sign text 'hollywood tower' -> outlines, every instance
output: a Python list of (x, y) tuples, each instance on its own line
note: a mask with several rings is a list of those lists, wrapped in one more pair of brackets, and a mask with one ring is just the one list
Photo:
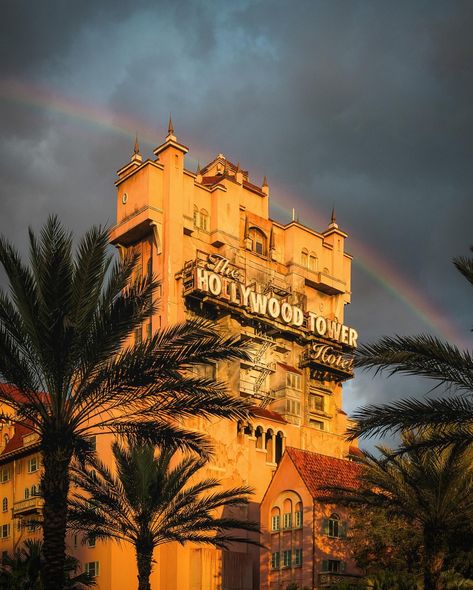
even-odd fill
[(240, 271), (225, 258), (218, 255), (210, 254), (204, 264), (201, 260), (192, 265), (193, 279), (193, 286), (192, 290), (205, 293), (214, 298), (222, 300), (234, 306), (239, 307), (252, 314), (269, 318), (285, 325), (304, 330), (319, 337), (326, 338), (353, 348), (357, 346), (358, 333), (354, 329), (310, 311), (305, 312), (302, 308), (274, 296), (262, 293), (257, 283), (253, 282), (249, 285), (242, 283)]

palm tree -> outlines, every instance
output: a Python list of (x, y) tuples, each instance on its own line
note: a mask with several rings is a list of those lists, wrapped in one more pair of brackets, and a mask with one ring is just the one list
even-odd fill
[[(382, 435), (389, 432), (400, 433), (406, 429), (416, 429), (423, 434), (422, 439), (414, 444), (447, 446), (453, 443), (473, 443), (473, 403), (471, 397), (473, 393), (473, 357), (469, 351), (461, 351), (457, 346), (428, 335), (418, 335), (410, 337), (395, 336), (382, 338), (378, 342), (362, 346), (355, 354), (356, 366), (368, 369), (374, 369), (377, 373), (386, 371), (391, 375), (397, 373), (428, 378), (434, 381), (437, 387), (444, 387), (448, 393), (455, 393), (442, 399), (427, 399), (421, 400), (413, 398), (404, 399), (390, 404), (364, 406), (354, 414), (355, 424), (348, 432), (350, 437)], [(473, 285), (473, 257), (462, 257), (454, 259), (455, 266), (468, 281)]]
[[(42, 550), (43, 542), (29, 539), (23, 542), (23, 547), (16, 551), (13, 557), (7, 556), (3, 558), (0, 567), (0, 590), (42, 590), (42, 586), (40, 577), (41, 567), (43, 561)], [(65, 573), (65, 588), (68, 590), (84, 590), (96, 586), (96, 581), (85, 572), (77, 574), (79, 566), (79, 561), (70, 555), (66, 556), (64, 569)]]
[[(110, 469), (97, 458), (90, 458), (90, 467), (75, 470), (73, 480), (82, 490), (75, 493), (71, 500), (69, 521), (74, 530), (87, 531), (86, 539), (114, 539), (132, 544), (135, 549), (138, 574), (138, 590), (149, 590), (154, 550), (161, 544), (176, 541), (183, 544), (187, 541), (208, 544), (225, 549), (231, 541), (259, 544), (246, 536), (230, 534), (231, 529), (241, 529), (252, 532), (259, 532), (258, 524), (239, 520), (225, 514), (226, 508), (247, 503), (251, 489), (245, 486), (218, 491), (219, 483), (216, 479), (199, 479), (199, 472), (205, 464), (205, 459), (187, 455), (175, 464), (176, 457), (173, 450), (162, 450), (156, 454), (153, 446), (132, 443), (128, 448), (115, 441), (112, 447), (117, 475), (113, 475)], [(224, 508), (222, 516), (215, 514)]]
[(64, 583), (65, 541), (70, 462), (74, 456), (81, 457), (91, 450), (90, 436), (111, 433), (140, 437), (153, 444), (165, 443), (207, 453), (209, 449), (204, 436), (184, 430), (175, 420), (192, 415), (238, 418), (247, 416), (248, 406), (244, 401), (227, 393), (224, 384), (197, 377), (192, 372), (193, 366), (224, 359), (239, 359), (248, 357), (236, 337), (222, 337), (210, 323), (192, 321), (160, 331), (141, 343), (130, 344), (131, 336), (154, 311), (152, 294), (157, 282), (149, 276), (132, 280), (136, 273), (136, 259), (131, 257), (116, 262), (108, 251), (108, 231), (94, 227), (81, 239), (74, 255), (72, 235), (64, 229), (56, 217), (50, 217), (38, 237), (29, 230), (29, 264), (23, 262), (18, 252), (6, 239), (0, 237), (0, 260), (9, 281), (10, 292), (0, 291), (0, 402), (9, 418), (38, 434), (43, 458), (41, 493), (44, 499), (43, 517), (44, 561), (42, 576), (45, 590), (62, 590)]
[(349, 506), (372, 507), (384, 510), (386, 515), (403, 519), (413, 530), (413, 536), (419, 530), (423, 543), (423, 566), (424, 590), (439, 590), (442, 586), (440, 577), (445, 567), (449, 547), (458, 543), (459, 538), (471, 536), (473, 525), (473, 479), (472, 452), (463, 445), (453, 445), (442, 450), (416, 448), (414, 435), (405, 435), (405, 452), (401, 455), (386, 447), (378, 447), (380, 457), (367, 453), (360, 460), (363, 467), (360, 478), (360, 488), (328, 487), (324, 489), (331, 491), (330, 497), (322, 498), (324, 502), (343, 504)]

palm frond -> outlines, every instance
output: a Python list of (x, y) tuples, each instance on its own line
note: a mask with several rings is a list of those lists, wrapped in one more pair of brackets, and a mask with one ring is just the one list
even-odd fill
[(375, 369), (375, 373), (386, 371), (390, 375), (398, 373), (414, 376), (423, 376), (439, 382), (450, 387), (455, 387), (462, 391), (469, 392), (473, 391), (473, 359), (469, 351), (460, 351), (457, 347), (432, 336), (426, 334), (410, 337), (397, 336), (381, 338), (378, 342), (361, 346), (355, 353), (355, 363), (358, 368)]
[(431, 428), (435, 428), (436, 435), (443, 434), (447, 430), (467, 429), (473, 426), (473, 405), (468, 397), (462, 396), (448, 397), (450, 398), (421, 400), (414, 398), (403, 399), (390, 404), (364, 406), (356, 411), (353, 416), (355, 423), (347, 431), (349, 438), (353, 439), (359, 436), (369, 437), (383, 435), (389, 432), (399, 433), (405, 430), (416, 429), (423, 433)]

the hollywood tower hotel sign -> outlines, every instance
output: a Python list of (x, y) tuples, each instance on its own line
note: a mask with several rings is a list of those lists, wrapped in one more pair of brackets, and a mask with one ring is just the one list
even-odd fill
[(313, 311), (304, 309), (299, 305), (291, 302), (290, 297), (279, 295), (273, 292), (265, 293), (265, 286), (253, 280), (248, 282), (243, 271), (234, 265), (226, 258), (217, 254), (205, 254), (195, 260), (187, 262), (183, 270), (185, 296), (197, 296), (215, 305), (227, 307), (233, 313), (257, 318), (277, 325), (280, 331), (296, 334), (308, 343), (302, 358), (303, 363), (314, 364), (337, 373), (342, 377), (348, 378), (352, 375), (353, 358), (350, 353), (357, 345), (358, 334), (355, 329), (318, 314)]

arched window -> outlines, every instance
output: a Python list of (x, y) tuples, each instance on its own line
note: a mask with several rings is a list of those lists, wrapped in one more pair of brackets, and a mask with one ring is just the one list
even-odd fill
[(306, 268), (308, 265), (308, 250), (305, 248), (303, 248), (301, 252), (301, 265)]
[(297, 528), (302, 528), (303, 524), (303, 509), (302, 504), (301, 502), (297, 502), (295, 506), (294, 519), (294, 527)]
[(309, 256), (309, 260), (308, 264), (309, 270), (314, 271), (318, 270), (317, 269), (317, 257), (314, 252), (311, 252)]
[(24, 489), (24, 499), (29, 499), (30, 495), (30, 490), (28, 487)]
[(283, 433), (279, 431), (276, 436), (275, 447), (275, 459), (276, 463), (279, 463), (282, 457), (283, 451), (283, 439), (284, 437)]
[(8, 508), (8, 500), (5, 496), (2, 501), (2, 510), (3, 512), (7, 512)]
[(247, 423), (243, 430), (244, 434), (248, 436), (253, 436), (253, 428), (251, 424), (249, 423)]
[(283, 508), (283, 528), (286, 529), (292, 528), (293, 524), (292, 519), (292, 505), (293, 507), (292, 501), (288, 498), (287, 497), (284, 501)]
[(345, 536), (345, 523), (342, 522), (338, 514), (333, 513), (328, 519), (325, 519), (324, 524), (325, 532), (329, 537), (336, 538), (341, 538)]
[(273, 507), (271, 511), (271, 530), (272, 532), (276, 532), (280, 530), (281, 526), (280, 517), (280, 508), (278, 507)]
[(255, 431), (256, 443), (256, 448), (263, 449), (263, 430), (261, 426), (258, 426)]
[(274, 462), (274, 434), (272, 430), (268, 429), (265, 436), (265, 447), (267, 452), (266, 461), (272, 463)]
[(250, 241), (250, 249), (257, 254), (264, 256), (268, 255), (267, 254), (267, 239), (264, 233), (259, 228), (253, 227), (248, 230), (248, 237)]
[(34, 497), (39, 495), (39, 486), (38, 486), (34, 484), (31, 488), (31, 496)]
[(200, 228), (205, 231), (208, 231), (209, 227), (209, 222), (208, 224), (209, 217), (208, 213), (205, 209), (201, 209), (200, 214)]
[(198, 206), (194, 206), (193, 215), (193, 223), (194, 227), (199, 227), (200, 225), (199, 219), (200, 221), (199, 211), (197, 207)]

